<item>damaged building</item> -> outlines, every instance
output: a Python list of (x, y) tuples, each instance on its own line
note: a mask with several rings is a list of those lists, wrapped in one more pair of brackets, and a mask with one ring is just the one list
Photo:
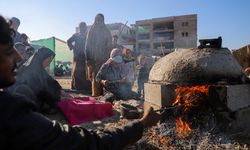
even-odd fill
[(145, 55), (151, 56), (154, 55), (158, 55), (158, 56), (167, 54), (173, 51), (178, 48), (193, 48), (197, 47), (197, 17), (196, 13), (191, 15), (175, 16), (159, 18), (155, 18), (151, 19), (136, 21), (136, 47), (137, 51)]
[(126, 47), (132, 49), (130, 50), (134, 50), (135, 42), (135, 29), (134, 29), (132, 25), (132, 27), (127, 25), (127, 21), (125, 24), (121, 23), (113, 23), (105, 25), (107, 26), (107, 27), (110, 31), (112, 35), (113, 37), (113, 35), (117, 35), (118, 37), (118, 41), (116, 42), (120, 45), (122, 45)]

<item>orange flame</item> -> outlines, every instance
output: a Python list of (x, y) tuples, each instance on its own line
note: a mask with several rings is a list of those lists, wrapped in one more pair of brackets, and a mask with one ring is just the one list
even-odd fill
[(178, 136), (180, 137), (184, 137), (189, 135), (191, 130), (188, 123), (182, 120), (182, 117), (180, 117), (180, 118), (176, 120), (176, 127), (178, 132)]
[[(183, 106), (183, 114), (186, 114), (187, 116), (188, 109), (191, 107), (197, 106), (199, 102), (199, 97), (200, 99), (203, 94), (208, 95), (208, 86), (206, 85), (202, 86), (185, 86), (187, 87), (178, 86), (175, 90), (176, 94), (176, 98), (172, 105), (173, 106), (177, 105), (178, 106)], [(176, 120), (176, 127), (178, 132), (178, 136), (180, 137), (184, 137), (189, 135), (191, 130), (188, 123), (182, 120), (182, 115), (180, 118)]]

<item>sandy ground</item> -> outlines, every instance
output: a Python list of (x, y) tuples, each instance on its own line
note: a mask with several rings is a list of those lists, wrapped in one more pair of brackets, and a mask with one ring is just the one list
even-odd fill
[(62, 87), (64, 89), (70, 89), (71, 87), (71, 78), (69, 77), (63, 77), (61, 78), (57, 77), (56, 79)]

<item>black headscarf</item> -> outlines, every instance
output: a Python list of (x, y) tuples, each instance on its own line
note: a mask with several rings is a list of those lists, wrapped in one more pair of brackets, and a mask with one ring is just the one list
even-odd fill
[[(49, 75), (43, 66), (43, 62), (48, 58), (52, 56), (54, 57), (55, 53), (51, 50), (47, 48), (43, 47), (39, 49), (29, 58), (29, 60), (21, 66), (18, 70), (17, 76), (16, 79), (16, 83), (7, 90), (13, 94), (26, 96), (28, 98), (34, 101), (39, 103), (39, 99), (37, 96), (42, 92), (50, 93), (52, 97), (57, 97), (56, 99), (58, 99), (58, 97), (53, 90), (51, 83), (54, 83), (58, 87), (57, 90), (61, 89), (60, 85)], [(56, 93), (60, 94), (60, 91)]]

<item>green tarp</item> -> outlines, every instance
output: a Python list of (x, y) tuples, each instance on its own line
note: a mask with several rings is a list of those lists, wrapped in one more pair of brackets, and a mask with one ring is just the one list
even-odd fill
[(55, 66), (58, 65), (62, 64), (63, 66), (67, 66), (66, 65), (71, 68), (72, 66), (73, 55), (72, 51), (70, 51), (68, 47), (66, 42), (57, 38), (53, 37), (50, 38), (37, 40), (36, 41), (32, 41), (32, 44), (46, 47), (52, 50), (56, 55), (52, 62), (51, 61), (50, 68), (50, 72), (53, 73), (54, 73)]

